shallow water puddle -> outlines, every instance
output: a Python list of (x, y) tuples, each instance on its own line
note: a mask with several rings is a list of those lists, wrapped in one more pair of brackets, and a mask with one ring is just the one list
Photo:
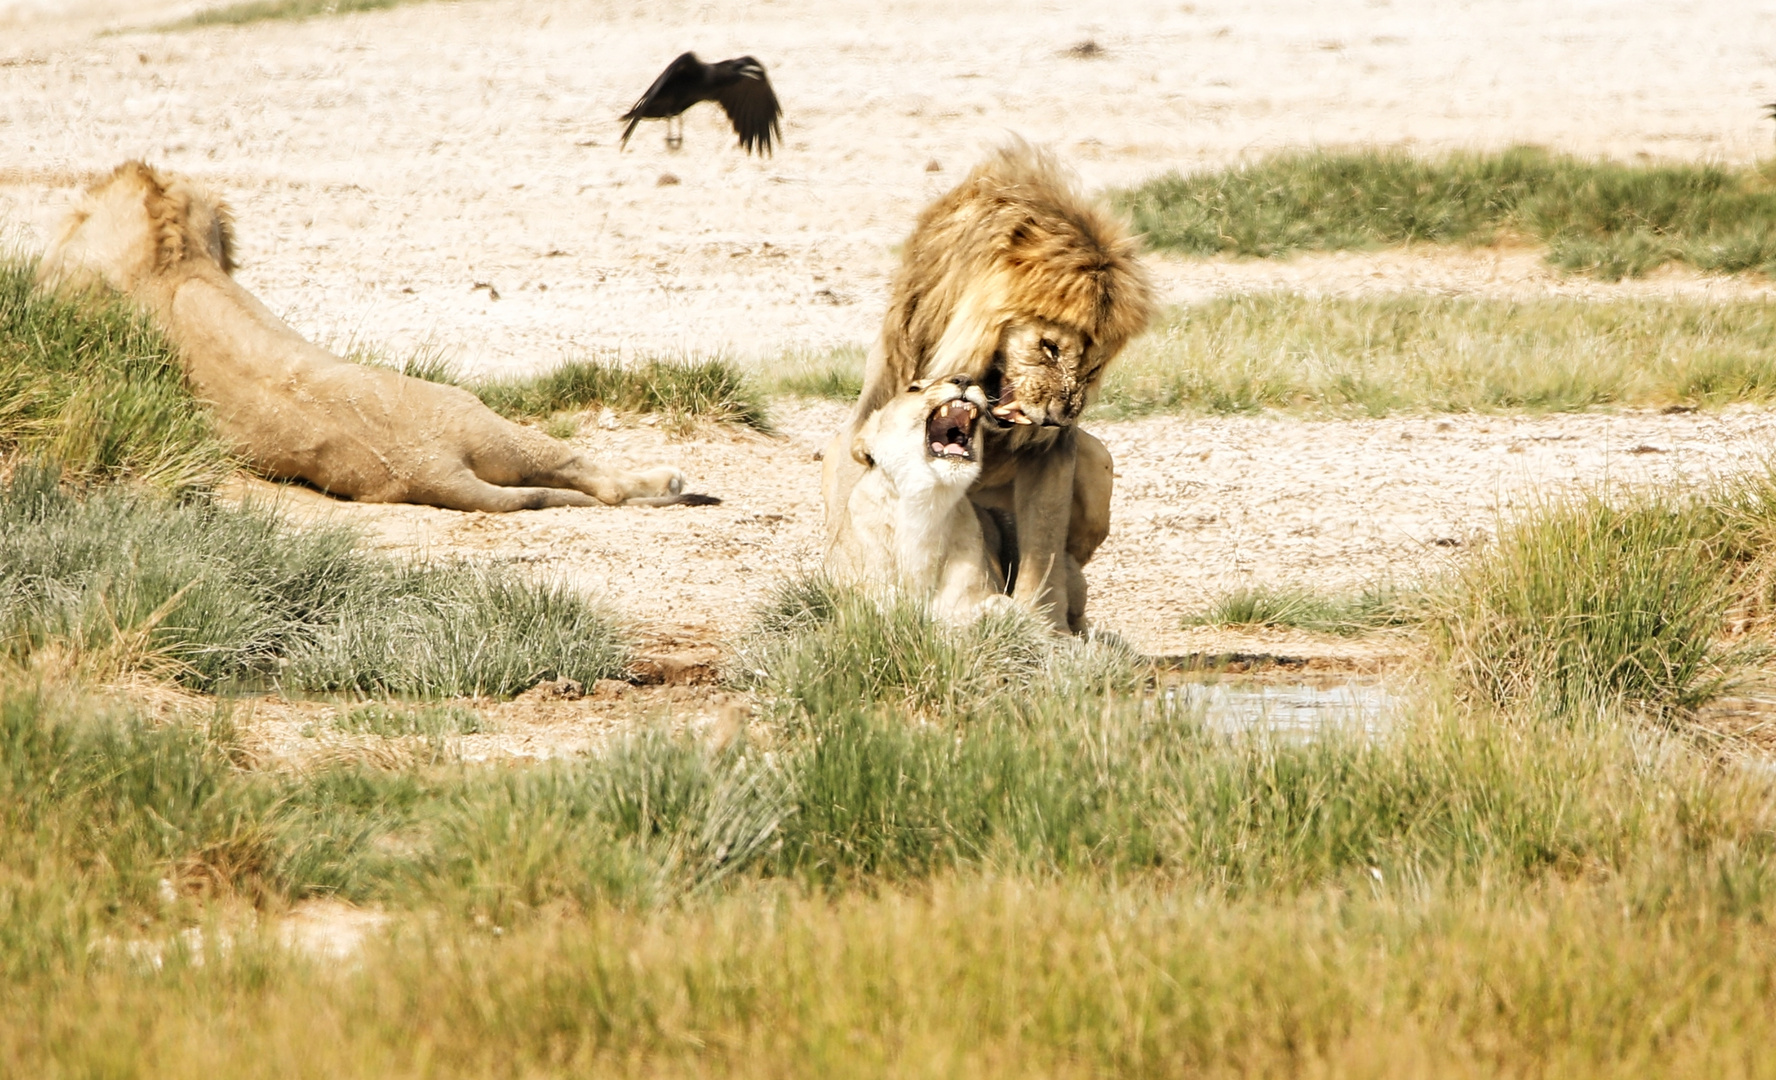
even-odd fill
[(1357, 680), (1319, 684), (1226, 680), (1211, 682), (1184, 682), (1161, 691), (1168, 708), (1199, 711), (1210, 728), (1232, 734), (1259, 730), (1310, 737), (1326, 730), (1360, 731), (1373, 737), (1386, 727), (1386, 712), (1393, 698), (1380, 682)]

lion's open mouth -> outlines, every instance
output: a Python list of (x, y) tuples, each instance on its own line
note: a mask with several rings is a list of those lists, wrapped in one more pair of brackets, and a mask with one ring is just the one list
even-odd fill
[(990, 413), (997, 425), (1003, 428), (1012, 424), (1029, 424), (1033, 422), (1025, 416), (1017, 399), (1016, 388), (999, 367), (994, 366), (981, 382), (988, 398)]
[(974, 460), (974, 428), (979, 416), (979, 409), (966, 399), (957, 398), (944, 403), (930, 414), (927, 424), (927, 441), (931, 456), (940, 458)]

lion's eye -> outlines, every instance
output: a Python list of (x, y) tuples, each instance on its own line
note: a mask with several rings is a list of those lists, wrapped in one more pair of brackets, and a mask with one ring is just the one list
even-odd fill
[(918, 383), (914, 383), (908, 386), (907, 391), (909, 393), (918, 393), (922, 391), (922, 386)]
[(1060, 354), (1060, 350), (1057, 344), (1053, 341), (1044, 337), (1040, 342), (1040, 348), (1047, 358), (1052, 361), (1058, 359)]

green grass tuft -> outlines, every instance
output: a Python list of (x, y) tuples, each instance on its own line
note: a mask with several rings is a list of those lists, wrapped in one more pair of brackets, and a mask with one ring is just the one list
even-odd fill
[(489, 729), (483, 717), (473, 710), (458, 704), (448, 704), (408, 707), (391, 702), (373, 702), (346, 711), (335, 717), (332, 727), (343, 732), (387, 737), (414, 736), (433, 737), (484, 733)]
[(1776, 183), (1768, 166), (1736, 168), (1698, 163), (1631, 165), (1552, 154), (1535, 148), (1517, 148), (1499, 153), (1463, 153), (1430, 160), (1396, 149), (1288, 152), (1235, 168), (1171, 174), (1114, 196), (1153, 247), (1201, 255), (1230, 254), (1274, 258), (1305, 250), (1334, 250), (1418, 243), (1485, 244), (1516, 233), (1547, 243), (1554, 265), (1610, 279), (1638, 275), (1674, 259), (1708, 271), (1769, 270), (1776, 265)]
[(1454, 668), (1486, 694), (1500, 703), (1533, 702), (1569, 713), (1621, 701), (1656, 710), (1695, 708), (1720, 693), (1737, 663), (1732, 649), (1721, 642), (1724, 614), (1734, 598), (1732, 567), (1720, 558), (1721, 518), (1705, 504), (1638, 495), (1608, 502), (1596, 497), (1550, 506), (1502, 527), (1497, 541), (1460, 569), (1449, 607), (1439, 618)]
[(1043, 669), (1050, 632), (1036, 620), (1015, 612), (995, 613), (958, 629), (943, 625), (921, 604), (905, 598), (878, 603), (863, 593), (813, 578), (787, 581), (761, 609), (755, 629), (740, 646), (733, 666), (737, 681), (798, 714), (817, 715), (875, 702), (942, 717), (963, 716), (1010, 685), (1034, 678)]
[(769, 392), (781, 395), (828, 399), (849, 402), (854, 401), (861, 395), (867, 350), (859, 345), (841, 345), (823, 352), (806, 352), (790, 353), (768, 363), (765, 384)]
[(721, 359), (666, 361), (657, 359), (631, 366), (594, 361), (574, 361), (538, 375), (489, 380), (466, 385), (495, 411), (513, 419), (543, 419), (559, 412), (603, 406), (619, 411), (664, 414), (677, 419), (733, 423), (770, 431), (768, 412), (762, 394), (737, 367)]
[(115, 487), (83, 497), (58, 484), (54, 471), (26, 467), (0, 488), (0, 649), (20, 664), (56, 663), (98, 677), (143, 670), (202, 688), (266, 682), (301, 691), (341, 690), (439, 696), (512, 695), (545, 678), (568, 677), (587, 682), (623, 673), (627, 647), (612, 621), (596, 604), (559, 586), (533, 584), (494, 570), (459, 564), (406, 564), (356, 550), (354, 534), (330, 528), (290, 529), (270, 510), (175, 502)]
[(1353, 635), (1385, 627), (1411, 625), (1422, 617), (1413, 593), (1390, 586), (1375, 586), (1351, 594), (1323, 592), (1302, 588), (1253, 586), (1236, 589), (1217, 599), (1207, 610), (1185, 619), (1185, 625), (1253, 626), (1284, 627), (1322, 633)]
[(1766, 469), (1709, 489), (1678, 494), (1637, 492), (1549, 501), (1501, 527), (1498, 536), (1442, 580), (1411, 590), (1376, 586), (1352, 594), (1260, 586), (1236, 589), (1185, 622), (1189, 624), (1286, 626), (1322, 632), (1355, 633), (1382, 626), (1419, 625), (1439, 642), (1443, 666), (1454, 678), (1502, 708), (1568, 719), (1622, 706), (1669, 716), (1698, 708), (1718, 697), (1766, 653), (1760, 636), (1728, 633), (1727, 614), (1743, 629), (1767, 628), (1775, 615), (1776, 469)]
[(232, 470), (233, 462), (184, 385), (182, 369), (171, 346), (127, 302), (97, 295), (71, 296), (42, 292), (35, 287), (33, 261), (0, 257), (0, 454), (52, 459), (76, 479), (91, 481), (128, 477), (171, 491), (207, 489)]

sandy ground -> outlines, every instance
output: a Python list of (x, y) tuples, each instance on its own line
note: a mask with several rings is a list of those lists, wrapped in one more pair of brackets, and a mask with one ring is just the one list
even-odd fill
[[(36, 247), (83, 179), (132, 155), (200, 176), (232, 200), (240, 222), (246, 286), (319, 341), (442, 350), (471, 375), (538, 369), (570, 356), (723, 351), (745, 359), (868, 341), (876, 331), (896, 248), (921, 204), (958, 179), (982, 148), (1014, 132), (1056, 147), (1092, 189), (1296, 145), (1378, 143), (1437, 149), (1535, 142), (1582, 153), (1744, 161), (1769, 152), (1771, 129), (1758, 108), (1776, 94), (1776, 5), (1768, 2), (1546, 4), (1502, 0), (1125, 4), (797, 0), (728, 5), (542, 0), (467, 0), (351, 16), (174, 33), (143, 30), (198, 3), (0, 0), (0, 237)], [(1434, 571), (1522, 502), (1569, 483), (1686, 483), (1763, 459), (1773, 420), (1759, 412), (1710, 416), (1595, 415), (1524, 419), (1464, 417), (1338, 422), (1161, 419), (1095, 426), (1119, 460), (1114, 533), (1091, 569), (1094, 621), (1161, 655), (1202, 648), (1176, 621), (1226, 587), (1251, 582), (1339, 585)], [(580, 436), (599, 455), (675, 461), (725, 503), (715, 508), (556, 510), (501, 517), (333, 503), (309, 492), (257, 489), (302, 516), (348, 520), (391, 549), (512, 561), (606, 594), (658, 651), (696, 649), (733, 633), (774, 582), (817, 565), (820, 511), (813, 451), (841, 418), (831, 403), (781, 403), (782, 438), (705, 428), (682, 440), (630, 420)], [(1175, 302), (1252, 289), (1505, 295), (1769, 295), (1769, 282), (1674, 271), (1617, 286), (1552, 274), (1532, 250), (1335, 254), (1278, 262), (1154, 259), (1163, 293)], [(684, 151), (669, 153), (652, 126), (619, 153), (615, 117), (679, 50), (762, 57), (785, 104), (785, 144), (773, 159), (744, 157), (711, 107), (690, 114)], [(1102, 57), (1070, 59), (1067, 48), (1090, 38)]]
[[(872, 339), (894, 253), (919, 207), (1010, 132), (1055, 146), (1091, 188), (1135, 182), (1159, 172), (1307, 144), (1382, 143), (1446, 149), (1529, 142), (1614, 155), (1744, 160), (1769, 152), (1771, 131), (1758, 106), (1776, 97), (1776, 4), (1740, 0), (1543, 4), (1525, 0), (1131, 3), (779, 0), (757, 3), (466, 0), (343, 17), (172, 33), (137, 32), (199, 3), (0, 0), (0, 214), (16, 243), (37, 244), (81, 177), (135, 155), (208, 179), (238, 208), (247, 286), (318, 339), (447, 349), (474, 373), (535, 368), (578, 354), (724, 350), (749, 357)], [(713, 58), (751, 52), (765, 61), (785, 106), (785, 147), (768, 161), (741, 155), (713, 106), (691, 112), (684, 151), (670, 154), (649, 125), (619, 154), (615, 119), (674, 54), (689, 47)], [(1159, 277), (1177, 298), (1242, 287), (1525, 289), (1555, 282), (1532, 257), (1502, 260), (1302, 260), (1293, 265), (1160, 262)], [(1683, 275), (1649, 287), (1719, 291), (1724, 286)], [(1062, 55), (1087, 38), (1104, 50), (1097, 60)]]
[[(1409, 581), (1435, 572), (1493, 530), (1502, 515), (1578, 484), (1692, 484), (1762, 462), (1776, 439), (1776, 413), (1735, 409), (1722, 414), (1619, 413), (1530, 417), (1447, 416), (1354, 421), (1305, 421), (1287, 418), (1155, 419), (1092, 425), (1118, 461), (1112, 535), (1088, 569), (1093, 624), (1120, 633), (1148, 653), (1175, 657), (1225, 647), (1180, 626), (1180, 618), (1232, 587), (1260, 583), (1336, 588), (1384, 580)], [(650, 649), (670, 652), (740, 632), (752, 607), (786, 576), (816, 570), (820, 556), (819, 442), (843, 419), (844, 407), (825, 402), (784, 402), (778, 413), (797, 422), (783, 437), (707, 428), (682, 441), (630, 420), (614, 431), (589, 425), (578, 441), (595, 453), (636, 460), (675, 459), (725, 502), (717, 507), (558, 509), (503, 516), (343, 503), (306, 490), (243, 482), (242, 494), (277, 499), (300, 519), (353, 523), (389, 549), (514, 562), (611, 597), (640, 626)]]

